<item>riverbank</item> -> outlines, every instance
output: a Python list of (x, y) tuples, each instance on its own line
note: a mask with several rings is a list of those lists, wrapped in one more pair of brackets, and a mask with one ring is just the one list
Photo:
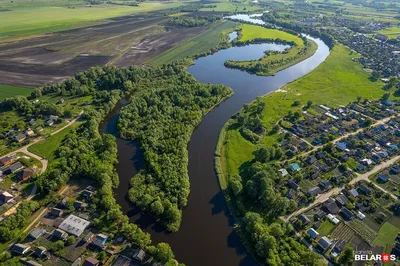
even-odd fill
[[(248, 170), (254, 158), (253, 152), (259, 147), (271, 147), (278, 144), (278, 133), (272, 133), (272, 129), (282, 117), (291, 112), (301, 111), (302, 106), (309, 101), (316, 105), (323, 104), (329, 106), (345, 105), (350, 102), (357, 100), (358, 96), (365, 96), (370, 99), (378, 99), (386, 92), (381, 89), (383, 83), (370, 81), (367, 73), (363, 72), (359, 64), (350, 60), (354, 55), (344, 46), (337, 44), (327, 59), (318, 68), (301, 78), (262, 98), (265, 105), (261, 115), (262, 125), (268, 133), (264, 134), (258, 144), (254, 144), (244, 138), (239, 131), (238, 121), (234, 118), (230, 119), (224, 126), (220, 133), (215, 153), (215, 167), (220, 185), (229, 208), (234, 215), (240, 220), (245, 216), (244, 214), (255, 210), (248, 208), (248, 204), (242, 202), (242, 198), (237, 197), (228, 189), (231, 178)], [(248, 237), (239, 230), (238, 233), (244, 241), (248, 244)], [(292, 103), (297, 100), (301, 102), (298, 106)], [(269, 224), (274, 223), (274, 219), (265, 222)], [(254, 255), (255, 251), (252, 247), (249, 251)]]

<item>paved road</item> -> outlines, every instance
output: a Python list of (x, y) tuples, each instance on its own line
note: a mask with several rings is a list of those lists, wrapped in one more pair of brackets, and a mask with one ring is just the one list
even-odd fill
[[(281, 219), (287, 222), (293, 217), (297, 216), (319, 204), (327, 200), (332, 196), (340, 193), (343, 189), (343, 187), (338, 187), (340, 188), (335, 188), (325, 193), (319, 195), (315, 200), (315, 201), (306, 207), (300, 209), (286, 217), (281, 217)], [(381, 164), (374, 167), (371, 171), (361, 174), (356, 173), (357, 177), (351, 180), (348, 184), (354, 184), (361, 181), (371, 182), (368, 177), (372, 175), (377, 173), (383, 169), (390, 167), (394, 163), (400, 159), (400, 155), (399, 155), (389, 160), (384, 162)], [(377, 188), (384, 192), (389, 194), (392, 197), (397, 200), (398, 198), (394, 195), (381, 187), (372, 182)]]

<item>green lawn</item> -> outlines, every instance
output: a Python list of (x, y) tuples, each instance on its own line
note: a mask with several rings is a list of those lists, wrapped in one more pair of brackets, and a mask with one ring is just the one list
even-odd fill
[(336, 226), (333, 223), (328, 220), (327, 220), (323, 222), (322, 223), (320, 227), (319, 227), (317, 231), (318, 231), (318, 232), (321, 236), (325, 236), (329, 235), (329, 234), (333, 229)]
[(74, 129), (79, 125), (79, 121), (71, 126), (54, 135), (47, 138), (43, 141), (34, 144), (28, 148), (29, 151), (51, 161), (55, 158), (54, 152), (58, 149), (64, 139), (72, 129)]
[(384, 34), (388, 36), (388, 38), (392, 39), (393, 38), (398, 38), (396, 37), (400, 35), (400, 28), (398, 27), (390, 27), (392, 28), (387, 28), (383, 30), (378, 31), (378, 33)]
[(31, 88), (22, 87), (12, 86), (8, 85), (0, 84), (0, 100), (4, 100), (6, 98), (13, 97), (18, 95), (22, 95), (26, 96), (30, 95), (30, 93), (34, 90)]
[(269, 29), (259, 26), (252, 25), (248, 24), (244, 24), (240, 27), (242, 30), (242, 36), (239, 41), (244, 41), (251, 40), (257, 38), (262, 38), (275, 39), (277, 38), (288, 41), (292, 41), (296, 43), (298, 45), (303, 45), (303, 42), (301, 38), (295, 35), (282, 31), (274, 29)]
[(167, 51), (156, 56), (147, 61), (146, 63), (152, 65), (160, 65), (168, 63), (177, 60), (203, 53), (207, 52), (218, 45), (221, 40), (220, 35), (224, 32), (228, 33), (237, 27), (237, 23), (230, 21), (222, 21), (214, 24), (206, 31), (183, 43), (168, 50)]
[(0, 39), (22, 36), (46, 33), (65, 30), (85, 26), (101, 23), (101, 20), (130, 14), (160, 10), (175, 7), (183, 4), (179, 2), (156, 3), (141, 3), (138, 7), (111, 5), (77, 6), (71, 8), (60, 6), (48, 6), (37, 6), (13, 9), (11, 11), (1, 12), (0, 35)]
[(228, 2), (216, 3), (213, 2), (208, 4), (216, 5), (216, 7), (210, 8), (203, 8), (199, 10), (204, 11), (210, 11), (229, 12), (240, 12), (251, 11), (264, 10), (260, 6), (252, 4), (249, 4), (249, 2)]
[[(385, 92), (380, 88), (384, 85), (379, 81), (373, 82), (368, 79), (369, 75), (363, 71), (361, 65), (351, 60), (355, 55), (351, 54), (350, 50), (342, 45), (337, 44), (333, 49), (327, 59), (317, 68), (307, 75), (285, 86), (279, 91), (265, 96), (266, 107), (263, 116), (263, 126), (269, 131), (283, 116), (287, 115), (289, 111), (295, 111), (301, 107), (292, 107), (293, 102), (298, 99), (304, 104), (311, 99), (315, 105), (320, 104), (331, 106), (345, 105), (352, 101), (356, 101), (358, 96), (371, 99), (379, 99)], [(225, 144), (223, 148), (225, 157), (223, 161), (227, 164), (222, 166), (225, 169), (229, 176), (238, 173), (240, 166), (245, 162), (253, 158), (252, 152), (256, 146), (244, 139), (236, 129), (232, 129), (227, 131)], [(271, 135), (266, 134), (261, 141), (263, 144), (268, 146), (276, 142), (277, 138), (277, 134)]]
[(387, 222), (383, 224), (383, 225), (380, 229), (377, 236), (374, 241), (373, 244), (376, 246), (381, 246), (385, 248), (385, 252), (391, 251), (390, 250), (392, 245), (397, 235), (400, 231), (400, 229), (388, 222)]

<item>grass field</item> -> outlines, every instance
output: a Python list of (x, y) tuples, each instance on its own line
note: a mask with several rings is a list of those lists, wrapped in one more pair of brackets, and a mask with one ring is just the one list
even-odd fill
[(34, 90), (31, 88), (19, 87), (0, 84), (0, 100), (4, 100), (5, 98), (12, 97), (19, 95), (23, 95), (25, 96), (30, 95), (30, 93)]
[(78, 6), (71, 8), (56, 6), (45, 6), (21, 8), (5, 12), (1, 12), (0, 35), (0, 40), (2, 39), (21, 36), (41, 34), (64, 30), (101, 23), (101, 20), (136, 13), (153, 11), (175, 7), (183, 4), (179, 2), (169, 2), (167, 3), (143, 3), (136, 7), (128, 6), (107, 5), (89, 6)]
[(236, 12), (253, 11), (262, 10), (262, 9), (259, 5), (250, 4), (247, 2), (223, 2), (219, 3), (212, 3), (214, 6), (214, 4), (217, 6), (214, 8), (205, 8), (199, 9), (202, 11), (209, 11), (228, 12)]
[(390, 27), (392, 28), (387, 28), (383, 30), (378, 31), (378, 33), (384, 34), (388, 36), (389, 39), (396, 38), (400, 35), (400, 28), (398, 27)]
[(240, 41), (244, 41), (251, 40), (257, 38), (264, 38), (275, 39), (277, 38), (288, 41), (292, 41), (301, 46), (303, 45), (303, 42), (301, 38), (292, 34), (290, 34), (286, 32), (274, 29), (269, 29), (259, 26), (252, 25), (246, 24), (244, 24), (239, 27), (242, 29), (242, 35), (240, 39)]
[(387, 222), (383, 224), (383, 225), (380, 229), (377, 236), (374, 241), (374, 245), (377, 246), (381, 246), (385, 248), (385, 252), (391, 251), (390, 250), (392, 245), (397, 235), (400, 231), (400, 229), (388, 222)]
[(329, 220), (325, 220), (327, 221), (324, 221), (318, 229), (317, 231), (323, 236), (325, 236), (329, 235), (330, 232), (334, 229), (335, 225), (331, 222)]
[[(381, 88), (383, 84), (379, 81), (373, 82), (368, 79), (369, 75), (362, 70), (361, 65), (351, 60), (355, 55), (351, 53), (349, 49), (339, 44), (337, 44), (333, 49), (327, 59), (316, 69), (307, 75), (287, 85), (277, 92), (265, 96), (266, 107), (263, 116), (263, 126), (269, 131), (279, 119), (286, 115), (290, 111), (294, 111), (301, 107), (293, 107), (292, 105), (295, 100), (299, 99), (303, 104), (310, 100), (315, 104), (322, 104), (330, 106), (334, 106), (345, 105), (350, 102), (357, 100), (358, 96), (366, 97), (372, 99), (378, 99), (385, 93)], [(252, 153), (256, 146), (243, 138), (235, 128), (227, 131), (222, 154), (225, 155), (223, 167), (224, 171), (230, 176), (238, 173), (241, 165), (245, 162), (253, 158)], [(268, 146), (276, 142), (278, 135), (265, 135), (261, 140), (263, 144)]]
[(206, 52), (215, 47), (219, 44), (221, 40), (220, 35), (221, 33), (230, 31), (236, 28), (237, 23), (230, 21), (222, 21), (224, 22), (217, 23), (211, 26), (208, 30), (185, 42), (179, 45), (174, 47), (163, 53), (147, 61), (146, 64), (155, 65), (160, 65), (168, 63), (177, 60), (192, 56), (198, 54)]
[(55, 157), (54, 153), (59, 147), (64, 139), (68, 134), (72, 130), (78, 127), (80, 123), (78, 122), (54, 135), (47, 138), (43, 141), (34, 144), (28, 148), (29, 151), (42, 157), (47, 159), (51, 162)]

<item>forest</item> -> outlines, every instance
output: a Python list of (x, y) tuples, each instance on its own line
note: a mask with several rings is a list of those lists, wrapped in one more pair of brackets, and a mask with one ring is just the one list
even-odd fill
[(230, 88), (220, 85), (200, 84), (182, 68), (181, 70), (161, 78), (154, 78), (147, 83), (149, 89), (133, 96), (128, 105), (122, 109), (118, 122), (121, 138), (138, 140), (143, 151), (146, 165), (131, 181), (132, 187), (129, 193), (129, 199), (143, 209), (153, 214), (165, 226), (168, 231), (175, 232), (179, 229), (181, 218), (181, 210), (186, 206), (189, 193), (189, 179), (187, 170), (188, 160), (187, 145), (193, 130), (200, 123), (202, 116), (233, 92)]
[(199, 16), (189, 17), (183, 16), (179, 16), (177, 17), (173, 17), (167, 22), (171, 25), (177, 25), (187, 27), (195, 27), (204, 26), (219, 20), (223, 18), (220, 16)]

